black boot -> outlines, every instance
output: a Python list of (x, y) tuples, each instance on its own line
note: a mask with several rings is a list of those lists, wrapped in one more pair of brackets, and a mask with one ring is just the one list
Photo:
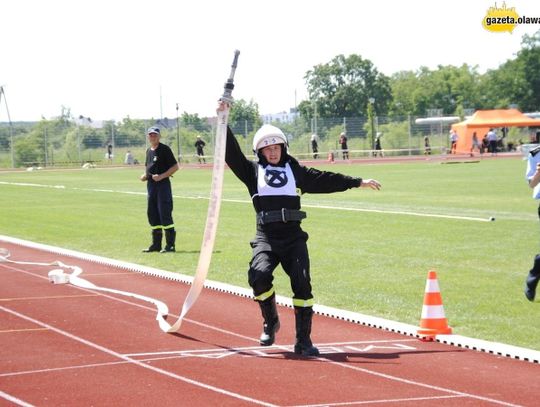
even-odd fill
[(272, 296), (263, 301), (258, 301), (264, 321), (263, 327), (263, 331), (260, 337), (260, 346), (270, 346), (274, 343), (275, 339), (275, 334), (280, 330), (280, 324), (277, 311), (275, 296), (273, 293)]
[(174, 229), (165, 229), (166, 244), (165, 246), (161, 251), (161, 253), (171, 252), (175, 252), (175, 247), (176, 233)]
[(533, 267), (529, 272), (526, 280), (525, 289), (525, 295), (528, 300), (532, 302), (535, 298), (536, 293), (536, 289), (540, 279), (540, 254), (535, 256)]
[(152, 243), (148, 248), (143, 250), (143, 252), (158, 252), (161, 250), (162, 246), (162, 229), (153, 229), (152, 232)]
[(313, 312), (312, 307), (295, 307), (296, 336), (296, 342), (294, 349), (295, 354), (306, 356), (319, 356), (319, 350), (315, 347), (314, 347), (310, 338)]

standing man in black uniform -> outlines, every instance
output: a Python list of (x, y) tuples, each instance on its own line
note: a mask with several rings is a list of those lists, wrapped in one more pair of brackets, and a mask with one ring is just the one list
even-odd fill
[(341, 146), (342, 152), (342, 156), (343, 160), (349, 159), (349, 154), (347, 141), (348, 141), (347, 137), (345, 132), (341, 132), (343, 133), (340, 133), (339, 143)]
[(195, 145), (199, 163), (205, 163), (204, 151), (203, 148), (205, 147), (206, 143), (202, 139), (200, 135), (197, 135), (196, 141), (194, 145)]
[[(140, 176), (141, 181), (147, 182), (148, 201), (147, 208), (147, 212), (148, 220), (152, 230), (152, 244), (143, 252), (174, 252), (176, 236), (175, 227), (172, 216), (173, 206), (173, 201), (170, 178), (178, 169), (178, 163), (172, 151), (167, 145), (160, 143), (160, 129), (157, 127), (150, 127), (147, 133), (150, 146), (147, 150), (145, 163), (146, 169), (144, 174)], [(166, 245), (162, 250), (162, 244), (163, 230), (165, 230), (166, 240)]]
[[(227, 133), (226, 162), (233, 172), (247, 186), (256, 214), (257, 229), (255, 238), (250, 242), (252, 249), (252, 258), (249, 264), (248, 279), (255, 298), (260, 307), (264, 322), (260, 342), (261, 346), (271, 346), (274, 342), (276, 333), (280, 327), (273, 284), (273, 272), (280, 263), (290, 279), (295, 312), (296, 334), (294, 353), (305, 356), (318, 356), (320, 351), (312, 345), (311, 334), (313, 297), (310, 279), (310, 266), (307, 245), (308, 234), (301, 229), (300, 222), (307, 214), (301, 210), (300, 199), (297, 188), (303, 193), (328, 193), (342, 191), (357, 187), (363, 187), (379, 190), (381, 186), (376, 180), (355, 178), (335, 173), (321, 171), (300, 165), (297, 160), (288, 155), (286, 135), (278, 128), (270, 125), (264, 125), (256, 132), (253, 142), (253, 149), (259, 161), (251, 161), (246, 158), (230, 128)], [(224, 109), (223, 101), (217, 109)]]

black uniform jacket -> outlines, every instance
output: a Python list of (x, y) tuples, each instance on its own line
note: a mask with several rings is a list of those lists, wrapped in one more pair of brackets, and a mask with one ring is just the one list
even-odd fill
[[(248, 160), (243, 153), (232, 131), (228, 127), (226, 149), (226, 162), (235, 175), (245, 184), (251, 197), (255, 212), (288, 209), (301, 210), (300, 195), (304, 193), (328, 193), (345, 191), (351, 188), (360, 186), (362, 179), (331, 172), (321, 171), (314, 168), (308, 168), (302, 165), (294, 158), (288, 155), (284, 149), (281, 161), (275, 166), (266, 163), (259, 156), (259, 162)], [(291, 222), (285, 223), (277, 222), (264, 225), (258, 225), (258, 230), (270, 233), (279, 231), (284, 232), (288, 229), (299, 229), (299, 222)], [(264, 188), (273, 184), (274, 188)], [(294, 193), (291, 193), (291, 188), (294, 188)], [(264, 180), (258, 180), (262, 176)]]

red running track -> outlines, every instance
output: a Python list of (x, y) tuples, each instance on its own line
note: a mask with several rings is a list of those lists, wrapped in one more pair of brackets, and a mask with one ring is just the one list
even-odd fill
[[(250, 299), (206, 288), (184, 322), (179, 334), (166, 334), (160, 330), (155, 319), (156, 312), (152, 305), (134, 298), (76, 287), (70, 284), (51, 284), (47, 277), (51, 267), (0, 262), (0, 406), (22, 405), (49, 406), (186, 406), (309, 406), (356, 406), (360, 405), (449, 406), (538, 405), (540, 390), (535, 381), (540, 375), (539, 364), (460, 348), (436, 342), (425, 342), (403, 335), (319, 315), (314, 316), (313, 339), (321, 351), (321, 357), (308, 359), (293, 355), (294, 317), (292, 309), (279, 306), (282, 327), (274, 347), (258, 347), (261, 322), (258, 306)], [(57, 260), (84, 268), (82, 277), (97, 285), (156, 298), (166, 303), (172, 312), (178, 312), (190, 286), (186, 284), (75, 258), (0, 241), (0, 246), (11, 251), (11, 260), (49, 263)]]

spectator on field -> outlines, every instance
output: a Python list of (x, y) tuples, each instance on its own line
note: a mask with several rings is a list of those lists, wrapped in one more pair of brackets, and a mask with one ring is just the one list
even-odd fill
[(477, 136), (477, 132), (473, 132), (472, 139), (472, 143), (470, 151), (470, 155), (471, 157), (474, 156), (474, 151), (476, 148), (481, 155), (483, 152), (480, 146), (479, 141)]
[[(529, 151), (528, 156), (526, 175), (526, 180), (528, 183), (529, 187), (533, 189), (532, 197), (537, 200), (540, 200), (540, 146), (537, 146)], [(533, 265), (526, 278), (525, 285), (525, 296), (529, 301), (533, 302), (535, 298), (537, 286), (540, 280), (540, 254), (536, 254), (534, 259)], [(540, 219), (540, 205), (537, 212)]]
[(195, 144), (196, 149), (199, 163), (205, 163), (204, 151), (203, 148), (204, 148), (206, 144), (202, 139), (200, 135), (197, 135), (197, 138)]
[(108, 163), (112, 163), (113, 155), (113, 148), (112, 144), (109, 143), (107, 146), (107, 149), (105, 157), (110, 162)]
[(128, 165), (133, 165), (134, 163), (134, 158), (130, 150), (127, 150), (125, 157), (124, 163)]
[(457, 143), (459, 139), (459, 137), (457, 133), (453, 128), (450, 132), (449, 136), (451, 145), (451, 154), (456, 154), (457, 152)]
[(429, 137), (430, 136), (426, 135), (424, 137), (424, 155), (431, 155), (431, 149)]
[(381, 145), (381, 141), (382, 133), (378, 132), (377, 133), (375, 141), (375, 150), (373, 153), (374, 156), (380, 155), (380, 157), (384, 157), (384, 156)]
[(481, 148), (481, 154), (489, 150), (489, 143), (487, 137), (487, 132), (482, 139)]
[(347, 133), (343, 132), (340, 134), (339, 143), (341, 145), (342, 155), (343, 160), (349, 159), (349, 154), (347, 140), (346, 134)]
[(318, 138), (317, 134), (312, 134), (311, 137), (311, 146), (314, 160), (318, 158)]
[(496, 155), (497, 153), (497, 135), (493, 128), (490, 128), (486, 136), (488, 143), (489, 147), (489, 151), (492, 155)]

